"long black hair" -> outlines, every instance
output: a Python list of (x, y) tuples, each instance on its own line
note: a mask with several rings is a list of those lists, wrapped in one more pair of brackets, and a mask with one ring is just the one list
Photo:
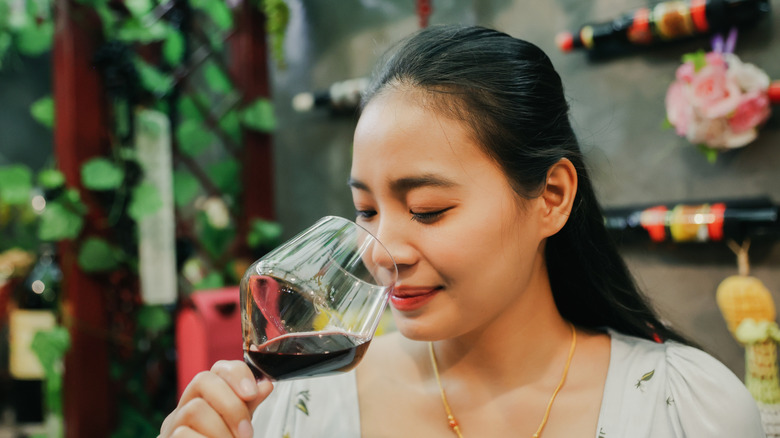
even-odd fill
[(425, 28), (402, 41), (380, 66), (363, 97), (363, 107), (380, 92), (406, 87), (420, 91), (420, 103), (435, 111), (466, 123), (478, 144), (500, 165), (519, 195), (526, 198), (538, 196), (544, 187), (548, 170), (564, 157), (572, 162), (578, 174), (578, 188), (570, 216), (564, 227), (547, 241), (545, 256), (555, 303), (564, 318), (580, 326), (594, 328), (608, 327), (623, 333), (649, 339), (685, 340), (660, 321), (636, 285), (632, 276), (605, 228), (603, 216), (586, 169), (579, 145), (569, 120), (569, 107), (564, 95), (561, 79), (547, 55), (535, 45), (498, 31), (480, 27), (447, 25)]

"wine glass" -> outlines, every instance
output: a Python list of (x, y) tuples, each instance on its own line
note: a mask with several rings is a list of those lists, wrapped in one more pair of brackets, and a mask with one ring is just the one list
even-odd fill
[(245, 363), (249, 365), (256, 377), (277, 380), (317, 376), (349, 371), (358, 364), (368, 347), (388, 300), (389, 294), (397, 278), (397, 268), (387, 249), (370, 233), (352, 221), (334, 216), (327, 216), (252, 264), (245, 273), (240, 284), (241, 314)]

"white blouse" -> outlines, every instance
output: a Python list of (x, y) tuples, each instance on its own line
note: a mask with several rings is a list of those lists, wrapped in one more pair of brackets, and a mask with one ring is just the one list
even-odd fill
[[(726, 367), (707, 353), (675, 342), (660, 344), (611, 331), (611, 355), (595, 438), (765, 438), (757, 405), (740, 380)], [(256, 438), (314, 438), (319, 437), (360, 438), (360, 420), (355, 371), (347, 373), (323, 377), (278, 382), (270, 396), (254, 413), (253, 423)]]

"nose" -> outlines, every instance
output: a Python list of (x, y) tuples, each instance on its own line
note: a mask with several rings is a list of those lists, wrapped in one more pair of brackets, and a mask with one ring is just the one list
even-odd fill
[[(381, 244), (374, 249), (378, 264), (382, 258), (387, 258), (389, 253), (399, 272), (404, 268), (414, 264), (415, 260), (414, 251), (408, 240), (410, 236), (405, 232), (403, 221), (384, 218), (380, 222), (375, 230), (375, 235)], [(381, 262), (383, 266), (391, 261)]]

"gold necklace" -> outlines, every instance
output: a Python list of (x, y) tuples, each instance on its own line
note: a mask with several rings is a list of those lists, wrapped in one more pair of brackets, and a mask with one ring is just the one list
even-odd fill
[[(573, 324), (569, 323), (572, 335), (572, 339), (569, 353), (562, 376), (548, 403), (544, 416), (537, 430), (532, 436), (532, 438), (538, 438), (546, 424), (554, 401), (565, 381), (570, 367), (576, 345), (576, 331)], [(449, 426), (459, 438), (463, 438), (459, 424), (453, 415), (441, 382), (434, 350), (432, 342), (429, 342), (429, 351), (432, 365), (435, 377), (440, 390), (442, 400), (447, 416)]]

